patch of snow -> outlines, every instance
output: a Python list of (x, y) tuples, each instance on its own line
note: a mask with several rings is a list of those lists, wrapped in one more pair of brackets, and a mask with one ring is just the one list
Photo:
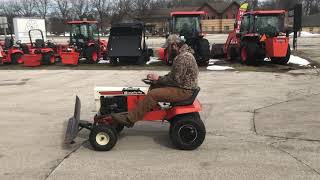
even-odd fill
[(209, 65), (213, 65), (217, 62), (222, 61), (218, 59), (210, 59), (209, 61)]
[(156, 57), (150, 57), (150, 59), (147, 63), (146, 61), (146, 64), (149, 65), (153, 63), (160, 62), (162, 61), (160, 60)]
[[(300, 33), (300, 37), (311, 37), (320, 36), (320, 34), (307, 32), (303, 31)], [(295, 33), (291, 33), (290, 36), (293, 36), (294, 34)], [(299, 32), (298, 35), (299, 37)]]
[(234, 68), (228, 66), (224, 66), (212, 65), (213, 66), (209, 66), (208, 65), (207, 70), (218, 71), (230, 70), (234, 70)]
[(102, 64), (107, 64), (111, 62), (108, 60), (101, 60), (97, 63)]
[(290, 64), (296, 64), (302, 66), (306, 66), (310, 64), (310, 62), (305, 59), (302, 58), (297, 56), (292, 55), (291, 54), (288, 64), (292, 63)]

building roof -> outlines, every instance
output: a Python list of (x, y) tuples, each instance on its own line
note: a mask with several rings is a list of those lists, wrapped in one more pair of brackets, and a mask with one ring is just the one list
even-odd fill
[(317, 14), (316, 14), (308, 16), (303, 16), (302, 19), (302, 26), (305, 27), (320, 27), (320, 13), (319, 13)]
[(202, 8), (202, 7), (207, 5), (217, 12), (220, 13), (226, 12), (224, 11), (233, 4), (235, 3), (240, 6), (236, 1), (234, 1), (230, 3), (228, 3), (224, 1), (217, 1), (213, 3), (203, 3), (202, 5), (198, 6), (190, 6), (171, 8), (165, 8), (153, 9), (146, 12), (143, 18), (151, 18), (149, 19), (158, 18), (169, 18), (171, 13), (171, 12), (184, 11), (197, 11)]
[(215, 1), (217, 2), (210, 3), (206, 3), (203, 5), (207, 4), (219, 13), (223, 13), (228, 7), (235, 3), (239, 5), (238, 3), (234, 1), (230, 3), (223, 1)]

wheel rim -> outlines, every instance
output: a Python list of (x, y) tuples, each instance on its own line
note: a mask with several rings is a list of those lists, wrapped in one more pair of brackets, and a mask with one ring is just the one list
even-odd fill
[(102, 146), (107, 145), (109, 143), (110, 139), (109, 135), (107, 133), (101, 132), (96, 135), (96, 140), (97, 144), (101, 145)]
[(246, 48), (242, 48), (241, 53), (241, 58), (244, 63), (247, 59), (247, 52)]
[(92, 57), (92, 59), (94, 62), (97, 61), (98, 57), (97, 52), (93, 52)]
[(178, 133), (178, 134), (180, 138), (183, 143), (189, 144), (193, 142), (197, 139), (198, 135), (197, 129), (193, 126), (191, 125), (183, 125), (183, 126), (179, 128)]

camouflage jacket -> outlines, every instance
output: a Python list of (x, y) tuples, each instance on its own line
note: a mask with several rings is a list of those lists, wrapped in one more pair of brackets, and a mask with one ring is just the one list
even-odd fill
[(194, 51), (187, 45), (183, 45), (180, 49), (179, 51), (179, 55), (174, 59), (171, 71), (166, 75), (159, 78), (157, 82), (157, 84), (165, 86), (170, 86), (177, 87), (190, 90), (197, 88), (198, 80), (198, 75), (199, 73), (197, 64), (195, 59), (193, 55)]

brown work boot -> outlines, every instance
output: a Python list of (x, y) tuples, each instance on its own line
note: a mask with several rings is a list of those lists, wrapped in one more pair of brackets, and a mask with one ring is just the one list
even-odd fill
[(123, 125), (129, 128), (133, 127), (134, 123), (129, 120), (127, 114), (128, 113), (112, 113), (111, 115), (112, 119), (118, 123)]

